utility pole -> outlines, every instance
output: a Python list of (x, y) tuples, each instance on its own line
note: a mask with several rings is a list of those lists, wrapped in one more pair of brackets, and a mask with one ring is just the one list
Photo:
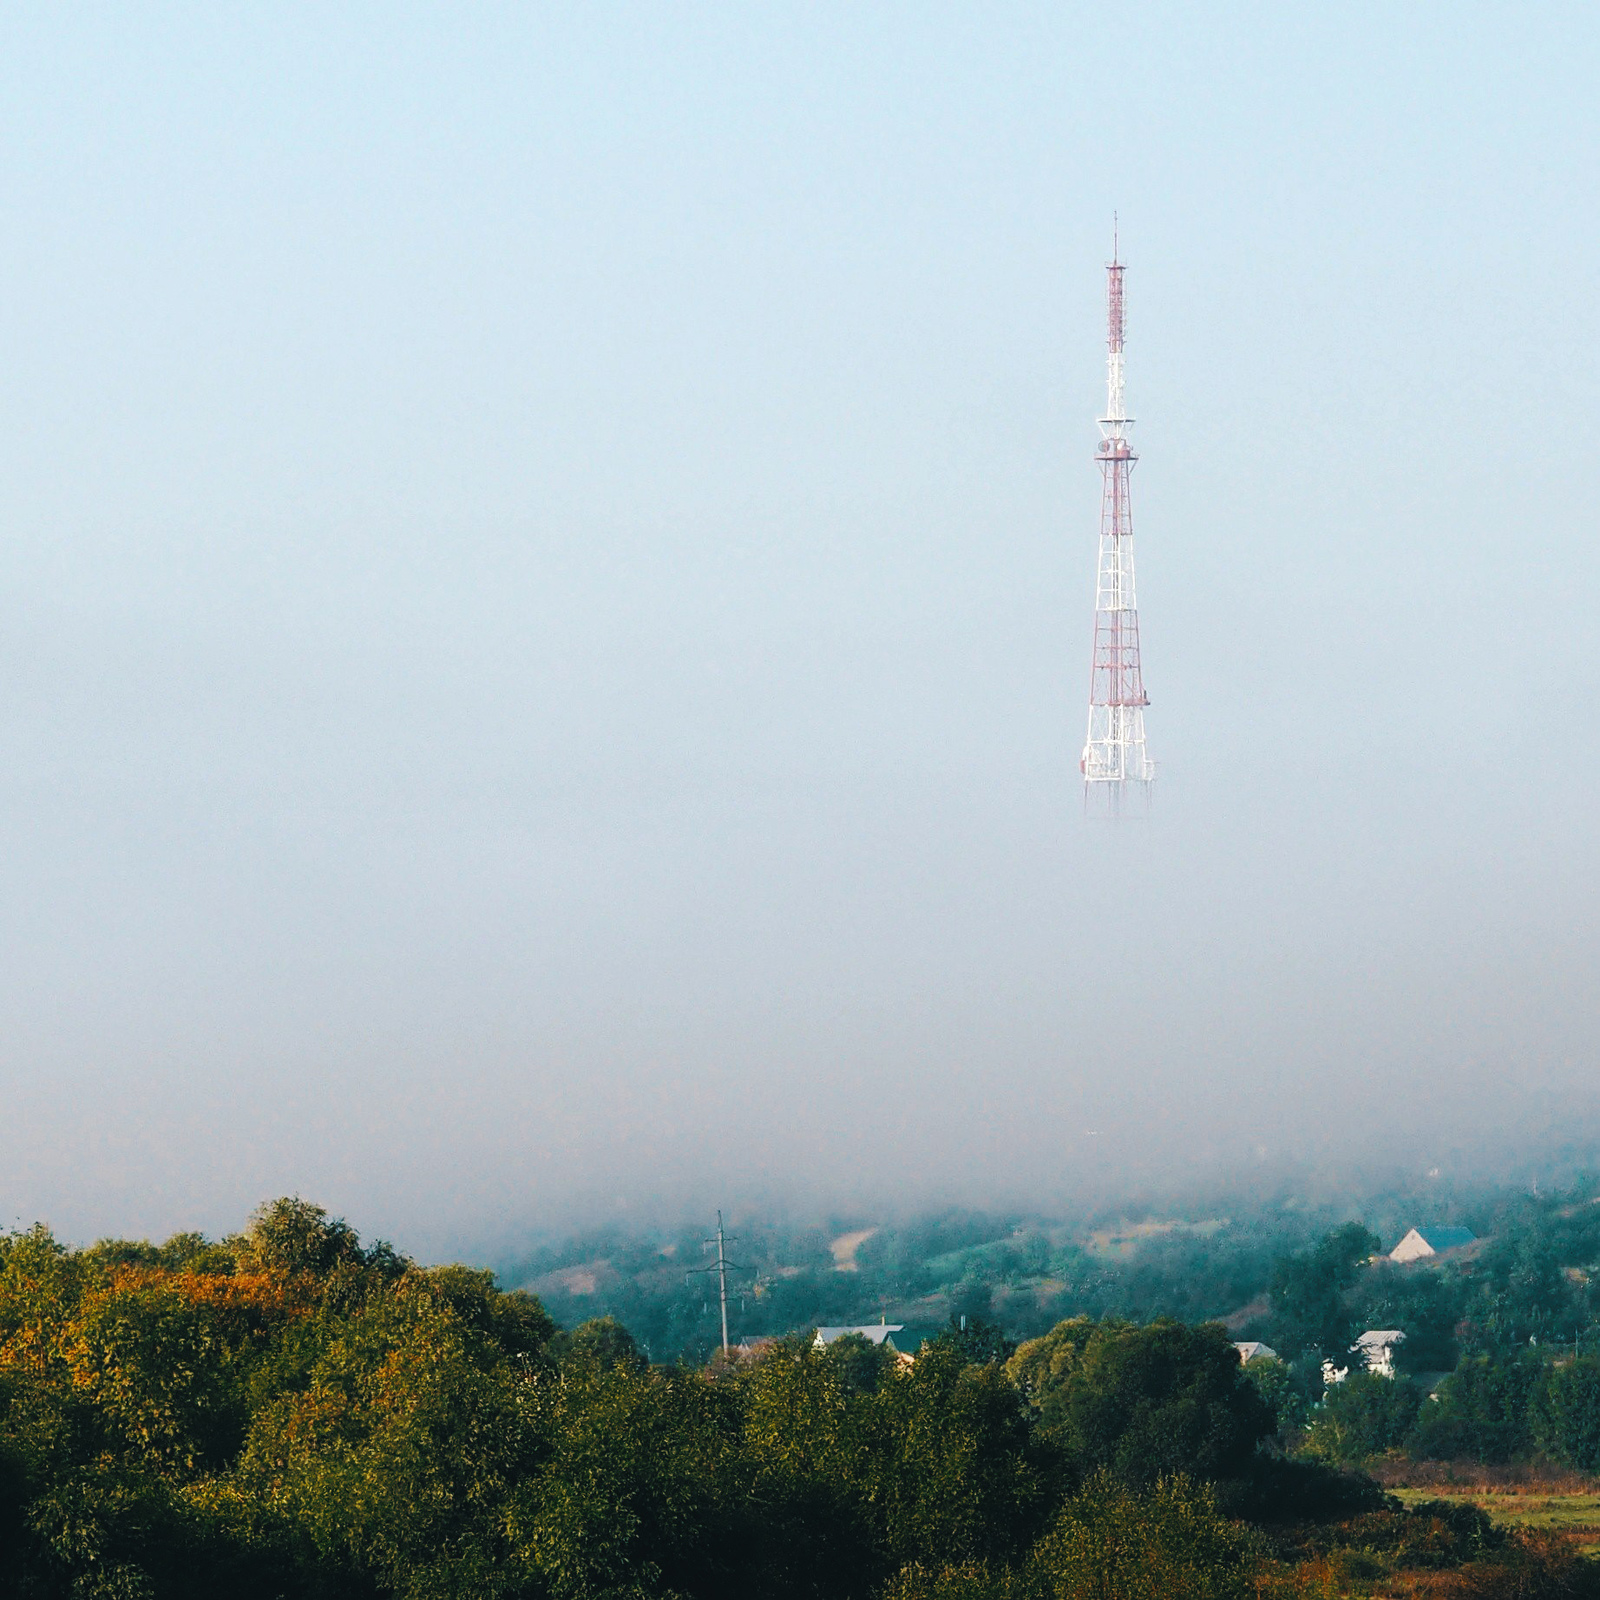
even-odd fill
[(1081, 762), (1087, 803), (1091, 794), (1102, 793), (1114, 813), (1130, 786), (1146, 797), (1156, 769), (1145, 748), (1144, 709), (1149, 703), (1143, 685), (1134, 572), (1130, 480), (1135, 457), (1127, 434), (1133, 423), (1125, 402), (1123, 273), (1114, 229), (1113, 261), (1108, 264), (1108, 389), (1106, 414), (1098, 420), (1102, 438), (1096, 453), (1102, 476), (1102, 503), (1088, 729)]
[(729, 1271), (744, 1270), (726, 1257), (725, 1245), (727, 1241), (724, 1233), (722, 1211), (717, 1209), (717, 1227), (715, 1237), (703, 1241), (704, 1247), (716, 1246), (716, 1259), (711, 1265), (689, 1270), (686, 1274), (686, 1279), (699, 1274), (716, 1274), (718, 1280), (721, 1323), (721, 1348), (725, 1357), (729, 1352), (727, 1289), (727, 1276)]

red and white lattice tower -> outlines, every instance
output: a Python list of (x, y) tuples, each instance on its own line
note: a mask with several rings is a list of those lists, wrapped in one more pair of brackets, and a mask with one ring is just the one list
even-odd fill
[(1116, 247), (1108, 271), (1108, 394), (1106, 414), (1098, 420), (1102, 437), (1097, 452), (1103, 483), (1088, 732), (1081, 762), (1087, 796), (1099, 793), (1115, 807), (1131, 785), (1146, 795), (1156, 772), (1146, 748), (1144, 709), (1148, 703), (1142, 678), (1135, 582), (1130, 490), (1131, 469), (1136, 459), (1127, 436), (1133, 423), (1125, 404), (1123, 268)]

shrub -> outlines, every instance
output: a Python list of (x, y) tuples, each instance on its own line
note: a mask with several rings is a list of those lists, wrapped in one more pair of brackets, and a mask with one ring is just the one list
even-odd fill
[(883, 1600), (1022, 1600), (1012, 1573), (1006, 1570), (994, 1571), (980, 1562), (934, 1568), (918, 1563), (907, 1566), (890, 1582), (884, 1592)]
[(1503, 1548), (1477, 1562), (1432, 1578), (1427, 1592), (1431, 1600), (1596, 1600), (1600, 1595), (1600, 1563), (1583, 1560), (1570, 1540), (1562, 1535), (1519, 1530), (1509, 1536)]
[(1312, 1417), (1305, 1444), (1311, 1454), (1339, 1464), (1356, 1464), (1399, 1447), (1413, 1429), (1424, 1398), (1418, 1386), (1406, 1379), (1392, 1379), (1370, 1373), (1353, 1373), (1340, 1384), (1331, 1385), (1321, 1407)]
[(1297, 1460), (1265, 1455), (1258, 1457), (1245, 1477), (1218, 1485), (1219, 1503), (1228, 1514), (1257, 1524), (1328, 1523), (1396, 1507), (1398, 1503), (1364, 1472), (1343, 1470), (1319, 1460)]
[(1145, 1493), (1136, 1493), (1105, 1470), (1095, 1473), (1066, 1505), (1052, 1530), (1039, 1542), (1022, 1575), (1022, 1593), (1030, 1600), (1243, 1600), (1252, 1592), (1255, 1558), (1247, 1534), (1220, 1513), (1212, 1490), (1182, 1477), (1162, 1479)]

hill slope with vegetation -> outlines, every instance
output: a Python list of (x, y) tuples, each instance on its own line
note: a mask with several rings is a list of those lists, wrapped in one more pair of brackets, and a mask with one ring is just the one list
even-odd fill
[[(888, 1321), (933, 1328), (961, 1315), (996, 1322), (1014, 1339), (1034, 1337), (1068, 1316), (1224, 1320), (1239, 1339), (1263, 1339), (1290, 1356), (1314, 1345), (1338, 1355), (1363, 1328), (1402, 1326), (1409, 1333), (1404, 1359), (1414, 1370), (1447, 1370), (1463, 1349), (1582, 1339), (1600, 1314), (1600, 1180), (1542, 1197), (1515, 1190), (1444, 1190), (1437, 1184), (1352, 1198), (1288, 1192), (1268, 1199), (1215, 1195), (1185, 1208), (1060, 1219), (965, 1211), (895, 1221), (843, 1218), (810, 1227), (751, 1216), (739, 1220), (731, 1320), (735, 1339), (775, 1336), (809, 1326)], [(608, 1315), (624, 1322), (653, 1360), (708, 1360), (719, 1339), (718, 1309), (708, 1279), (688, 1270), (705, 1264), (701, 1228), (666, 1233), (613, 1231), (575, 1236), (503, 1264), (502, 1278), (533, 1290), (558, 1320), (571, 1323)], [(1393, 1247), (1412, 1225), (1465, 1224), (1483, 1241), (1468, 1259), (1404, 1268), (1364, 1267), (1368, 1254)], [(1322, 1244), (1347, 1227), (1343, 1245)]]

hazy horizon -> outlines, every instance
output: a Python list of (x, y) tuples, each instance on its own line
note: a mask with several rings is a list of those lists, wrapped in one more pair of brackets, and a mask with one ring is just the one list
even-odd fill
[[(478, 1249), (562, 1217), (754, 1204), (1013, 1202), (1308, 1162), (1517, 1165), (1596, 1134), (1597, 429), (1595, 77), (1600, 25), (1584, 7), (1426, 13), (1143, 10), (796, 8), (728, 11), (273, 7), (12, 13), (0, 24), (3, 331), (0, 614), (0, 1226), (46, 1217), (69, 1237), (232, 1228), (262, 1198), (295, 1191), (418, 1253)], [(1093, 595), (1104, 280), (1114, 210), (1127, 266), (1129, 394), (1149, 738), (1160, 772), (1148, 821), (1086, 823), (1079, 780)]]

